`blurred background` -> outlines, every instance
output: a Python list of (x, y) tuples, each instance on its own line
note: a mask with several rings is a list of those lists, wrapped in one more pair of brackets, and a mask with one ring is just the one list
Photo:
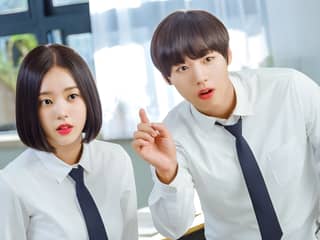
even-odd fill
[(135, 172), (138, 195), (138, 207), (147, 206), (147, 198), (152, 186), (150, 168), (133, 151), (130, 145), (131, 137), (138, 120), (138, 108), (145, 107), (152, 121), (160, 121), (172, 107), (182, 100), (172, 87), (167, 85), (159, 73), (153, 66), (149, 55), (150, 39), (155, 28), (160, 21), (171, 12), (181, 9), (201, 9), (209, 11), (221, 19), (228, 28), (231, 39), (230, 45), (233, 52), (233, 61), (229, 69), (233, 71), (245, 68), (270, 67), (292, 67), (305, 73), (316, 82), (320, 84), (320, 49), (319, 45), (320, 31), (318, 24), (320, 20), (320, 0), (281, 0), (127, 0), (0, 0), (0, 169), (6, 165), (25, 149), (19, 140), (15, 130), (15, 82), (20, 63), (26, 53), (39, 44), (56, 43), (65, 44), (75, 49), (87, 62), (96, 78), (103, 106), (103, 127), (100, 135), (101, 139), (119, 143), (126, 149), (132, 159)]

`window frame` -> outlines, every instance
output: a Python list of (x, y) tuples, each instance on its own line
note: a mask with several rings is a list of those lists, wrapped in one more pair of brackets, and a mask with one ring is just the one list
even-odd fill
[[(0, 37), (3, 37), (21, 34), (32, 34), (36, 37), (38, 44), (46, 44), (53, 43), (54, 38), (51, 32), (53, 30), (60, 30), (61, 34), (61, 43), (67, 45), (67, 38), (69, 35), (85, 33), (92, 33), (89, 7), (89, 3), (81, 3), (54, 7), (52, 1), (53, 0), (28, 0), (28, 10), (23, 12), (0, 14)], [(0, 144), (3, 140), (4, 134), (16, 129), (0, 129)]]
[(54, 7), (52, 1), (53, 0), (28, 0), (28, 10), (24, 12), (4, 14), (0, 14), (0, 37), (18, 34), (30, 33), (35, 35), (39, 44), (43, 44), (52, 43), (50, 39), (50, 31), (57, 29), (61, 31), (62, 43), (66, 44), (67, 35), (91, 32), (91, 26), (89, 8), (89, 3), (83, 3)]

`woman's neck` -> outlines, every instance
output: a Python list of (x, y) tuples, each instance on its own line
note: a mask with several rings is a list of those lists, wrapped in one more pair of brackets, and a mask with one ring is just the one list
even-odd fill
[(83, 146), (81, 138), (80, 140), (71, 145), (65, 146), (60, 146), (55, 148), (56, 150), (55, 155), (60, 159), (66, 163), (70, 165), (73, 165), (79, 162), (80, 158), (81, 158)]

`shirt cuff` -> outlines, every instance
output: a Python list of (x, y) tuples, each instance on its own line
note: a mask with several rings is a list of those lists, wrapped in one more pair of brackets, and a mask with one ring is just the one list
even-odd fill
[(165, 184), (161, 182), (157, 176), (156, 172), (154, 168), (152, 168), (152, 173), (154, 181), (154, 186), (150, 195), (149, 202), (150, 205), (152, 205), (156, 202), (161, 198), (175, 200), (177, 196), (178, 190), (179, 188), (183, 187), (184, 184), (183, 179), (183, 173), (178, 166), (177, 174), (173, 180), (170, 184)]

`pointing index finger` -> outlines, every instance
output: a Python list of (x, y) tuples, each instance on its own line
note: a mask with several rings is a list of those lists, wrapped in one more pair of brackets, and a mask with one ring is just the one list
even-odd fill
[(146, 113), (144, 109), (141, 108), (139, 111), (139, 115), (140, 117), (141, 123), (149, 123), (149, 120)]

